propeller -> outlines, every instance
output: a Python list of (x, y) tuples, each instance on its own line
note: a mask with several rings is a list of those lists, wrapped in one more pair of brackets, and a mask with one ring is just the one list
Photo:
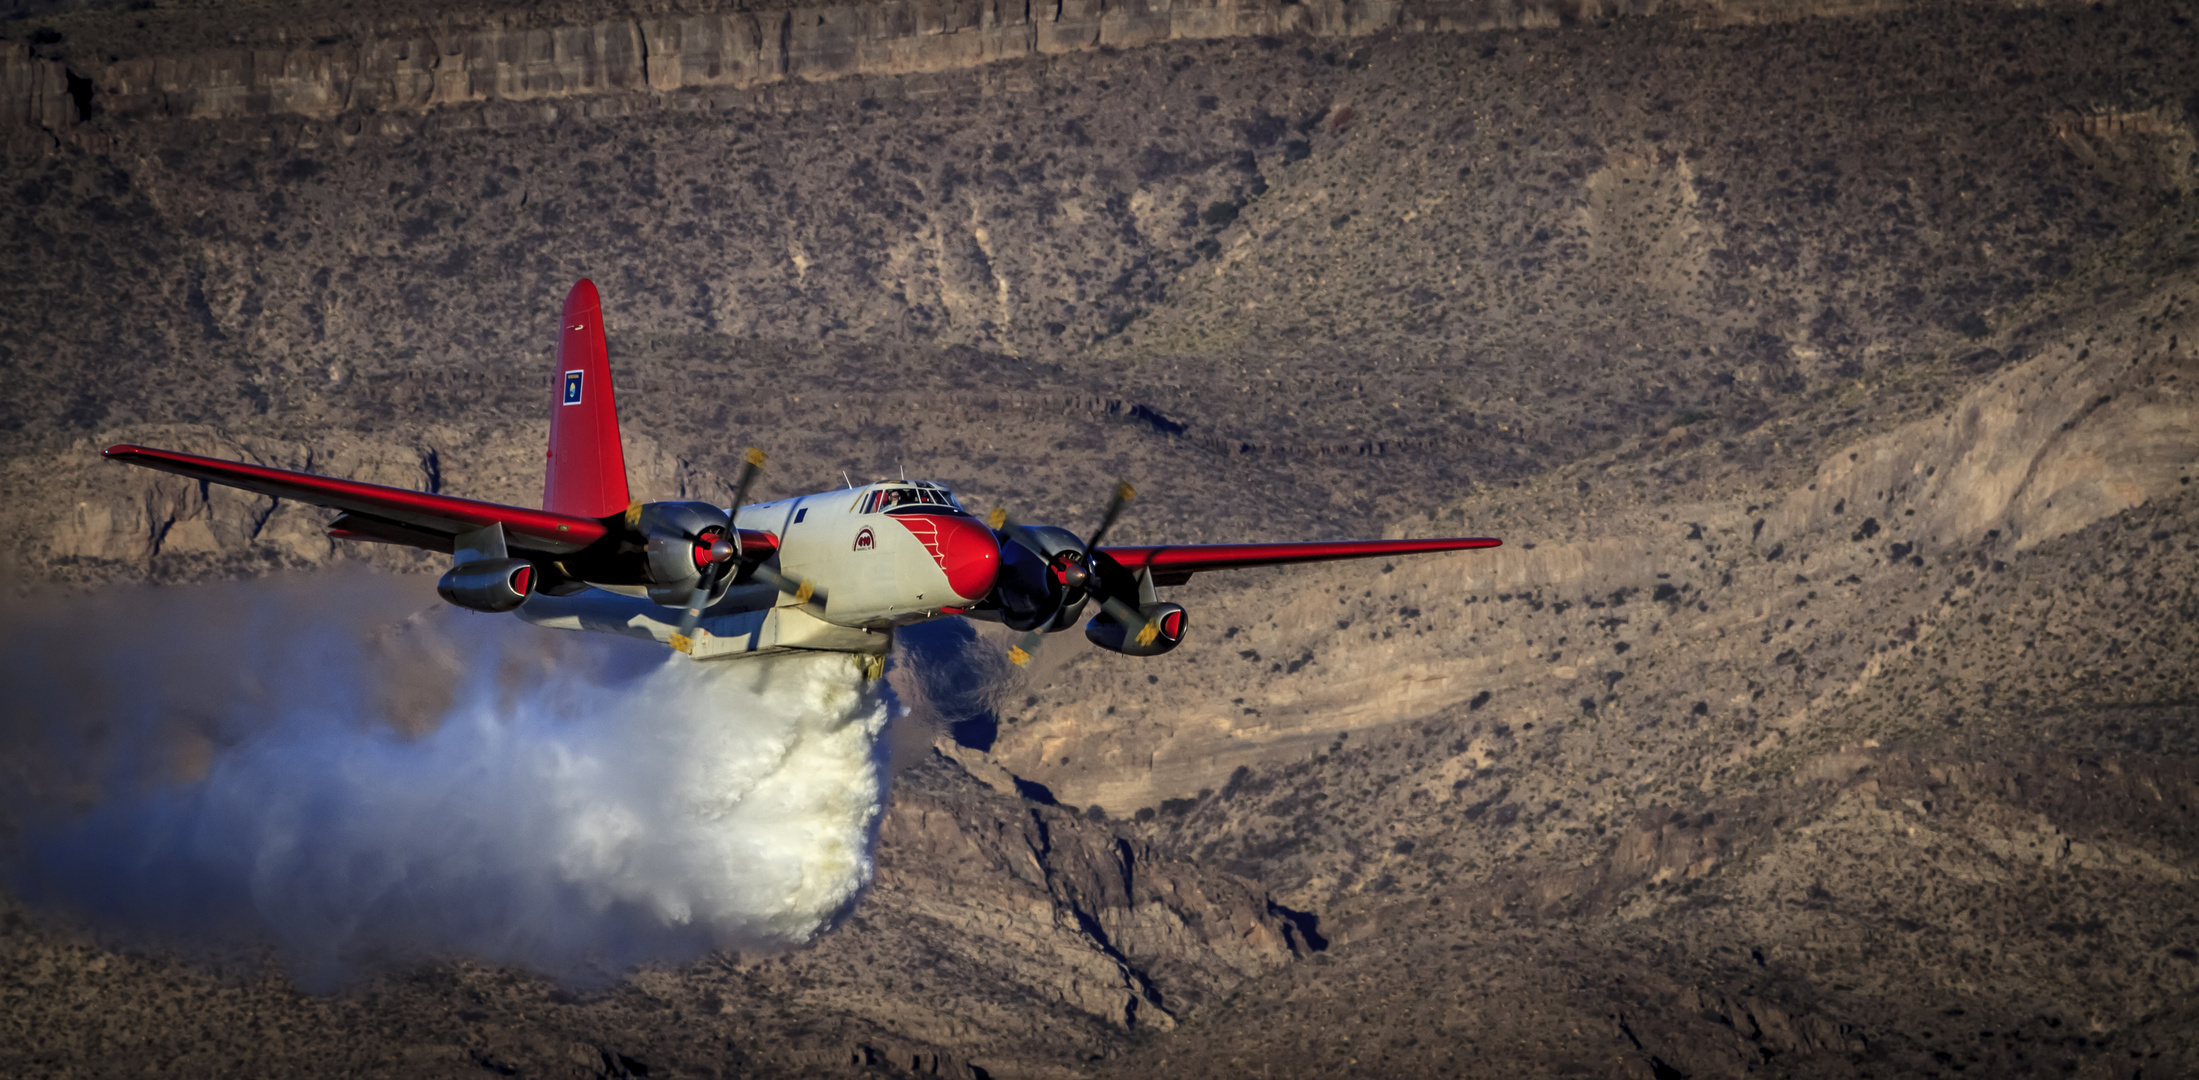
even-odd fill
[[(1130, 604), (1106, 591), (1093, 563), (1099, 544), (1137, 493), (1128, 482), (1119, 480), (1099, 524), (1084, 542), (1083, 560), (1057, 559), (1053, 566), (1065, 589), (1098, 596), (1102, 609), (1126, 627), (1137, 627), (1139, 644), (1149, 644), (1158, 635), (1158, 627), (1151, 624)], [(1044, 639), (1043, 630), (1034, 628), (1025, 632), (1008, 653), (1010, 661), (1020, 667), (1029, 666)], [(1004, 507), (991, 514), (992, 527), (1005, 532), (1032, 552), (1043, 552), (1043, 548), (1021, 527), (1010, 521)]]
[(732, 537), (722, 533), (705, 535), (691, 538), (696, 541), (696, 556), (702, 563), (695, 588), (682, 615), (679, 628), (670, 639), (671, 647), (683, 653), (691, 653), (694, 633), (725, 568), (737, 561), (740, 552), (738, 542)]
[[(727, 567), (734, 565), (740, 554), (737, 532), (714, 534), (706, 530), (700, 533), (687, 533), (686, 538), (696, 546), (696, 557), (701, 566), (696, 585), (683, 612), (679, 627), (670, 640), (671, 647), (683, 653), (691, 653), (694, 635), (702, 614)], [(736, 482), (730, 507), (735, 515), (743, 503), (767, 456), (759, 448), (751, 447), (744, 452), (744, 467)], [(630, 520), (638, 516), (638, 509), (628, 511)]]

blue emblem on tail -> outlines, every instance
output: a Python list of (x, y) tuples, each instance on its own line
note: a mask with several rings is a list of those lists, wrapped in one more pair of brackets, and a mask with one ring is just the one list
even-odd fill
[(564, 372), (562, 404), (567, 406), (580, 404), (582, 400), (583, 371), (578, 370)]

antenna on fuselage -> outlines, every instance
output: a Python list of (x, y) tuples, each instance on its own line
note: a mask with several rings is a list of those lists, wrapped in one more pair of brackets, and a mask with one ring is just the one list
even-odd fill
[(845, 470), (843, 468), (843, 475), (844, 487), (849, 488), (853, 487), (852, 481)]

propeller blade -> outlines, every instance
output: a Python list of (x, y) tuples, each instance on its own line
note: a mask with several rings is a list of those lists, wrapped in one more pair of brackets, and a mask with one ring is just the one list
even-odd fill
[[(757, 448), (751, 447), (744, 452), (744, 468), (736, 483), (730, 508), (732, 512), (728, 515), (729, 523), (746, 500), (747, 495), (766, 458), (764, 452)], [(625, 511), (624, 521), (629, 529), (638, 527), (640, 517), (643, 511), (643, 504), (635, 500)], [(681, 536), (689, 541), (699, 543), (703, 541), (703, 534), (696, 532), (681, 532)]]
[(800, 603), (821, 608), (827, 604), (828, 598), (823, 588), (808, 578), (796, 580), (760, 564), (752, 572), (755, 579), (773, 586), (783, 593), (793, 597)]
[(1127, 629), (1140, 646), (1150, 646), (1159, 635), (1159, 626), (1142, 615), (1137, 608), (1111, 594), (1102, 599), (1102, 609)]
[[(996, 507), (987, 518), (989, 526), (995, 530), (1006, 533), (1011, 539), (1035, 554), (1045, 555), (1045, 546), (1022, 526), (1012, 521), (1004, 507)], [(1039, 629), (1032, 629), (1021, 636), (1017, 644), (1009, 648), (1008, 659), (1018, 667), (1026, 667), (1034, 660), (1045, 636)]]
[(997, 507), (988, 515), (987, 524), (994, 530), (1007, 533), (1011, 538), (1032, 552), (1043, 555), (1044, 551), (1043, 545), (1033, 537), (1023, 526), (1012, 519), (1005, 507)]
[(1016, 645), (1010, 647), (1008, 657), (1017, 667), (1027, 667), (1036, 657), (1037, 652), (1044, 640), (1044, 635), (1036, 630), (1024, 632)]
[(1118, 481), (1114, 493), (1099, 525), (1085, 543), (1088, 550), (1098, 547), (1104, 537), (1114, 524), (1128, 503), (1136, 497), (1136, 490), (1127, 481)]
[(678, 629), (668, 642), (676, 651), (692, 654), (693, 639), (703, 611), (709, 605), (709, 598), (724, 563), (713, 561), (704, 567), (698, 578), (697, 588), (692, 592), (682, 616)]
[(749, 447), (744, 454), (744, 468), (737, 480), (731, 506), (736, 513), (745, 502), (750, 489), (766, 459), (764, 452), (755, 447)]

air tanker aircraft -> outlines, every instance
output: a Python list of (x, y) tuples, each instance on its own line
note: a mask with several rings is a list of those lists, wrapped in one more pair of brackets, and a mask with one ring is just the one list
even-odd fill
[(1122, 483), (1088, 540), (1060, 527), (1014, 523), (998, 509), (984, 522), (968, 513), (946, 487), (930, 481), (889, 481), (744, 506), (745, 497), (765, 457), (749, 449), (730, 509), (692, 501), (638, 503), (629, 498), (598, 292), (584, 279), (567, 296), (557, 357), (543, 507), (536, 510), (128, 445), (110, 447), (105, 458), (339, 511), (327, 529), (334, 538), (405, 545), (451, 554), (454, 563), (437, 587), (447, 602), (479, 612), (511, 612), (534, 625), (620, 634), (662, 642), (698, 661), (811, 649), (859, 654), (872, 678), (880, 673), (896, 627), (953, 614), (996, 622), (1024, 633), (1009, 658), (1026, 665), (1045, 634), (1072, 628), (1090, 604), (1100, 609), (1085, 626), (1086, 638), (1103, 649), (1134, 656), (1158, 656), (1180, 645), (1188, 625), (1184, 607), (1158, 599), (1157, 588), (1183, 584), (1193, 573), (1256, 566), (1495, 547), (1501, 541), (1483, 538), (1103, 547), (1100, 542), (1135, 492)]

